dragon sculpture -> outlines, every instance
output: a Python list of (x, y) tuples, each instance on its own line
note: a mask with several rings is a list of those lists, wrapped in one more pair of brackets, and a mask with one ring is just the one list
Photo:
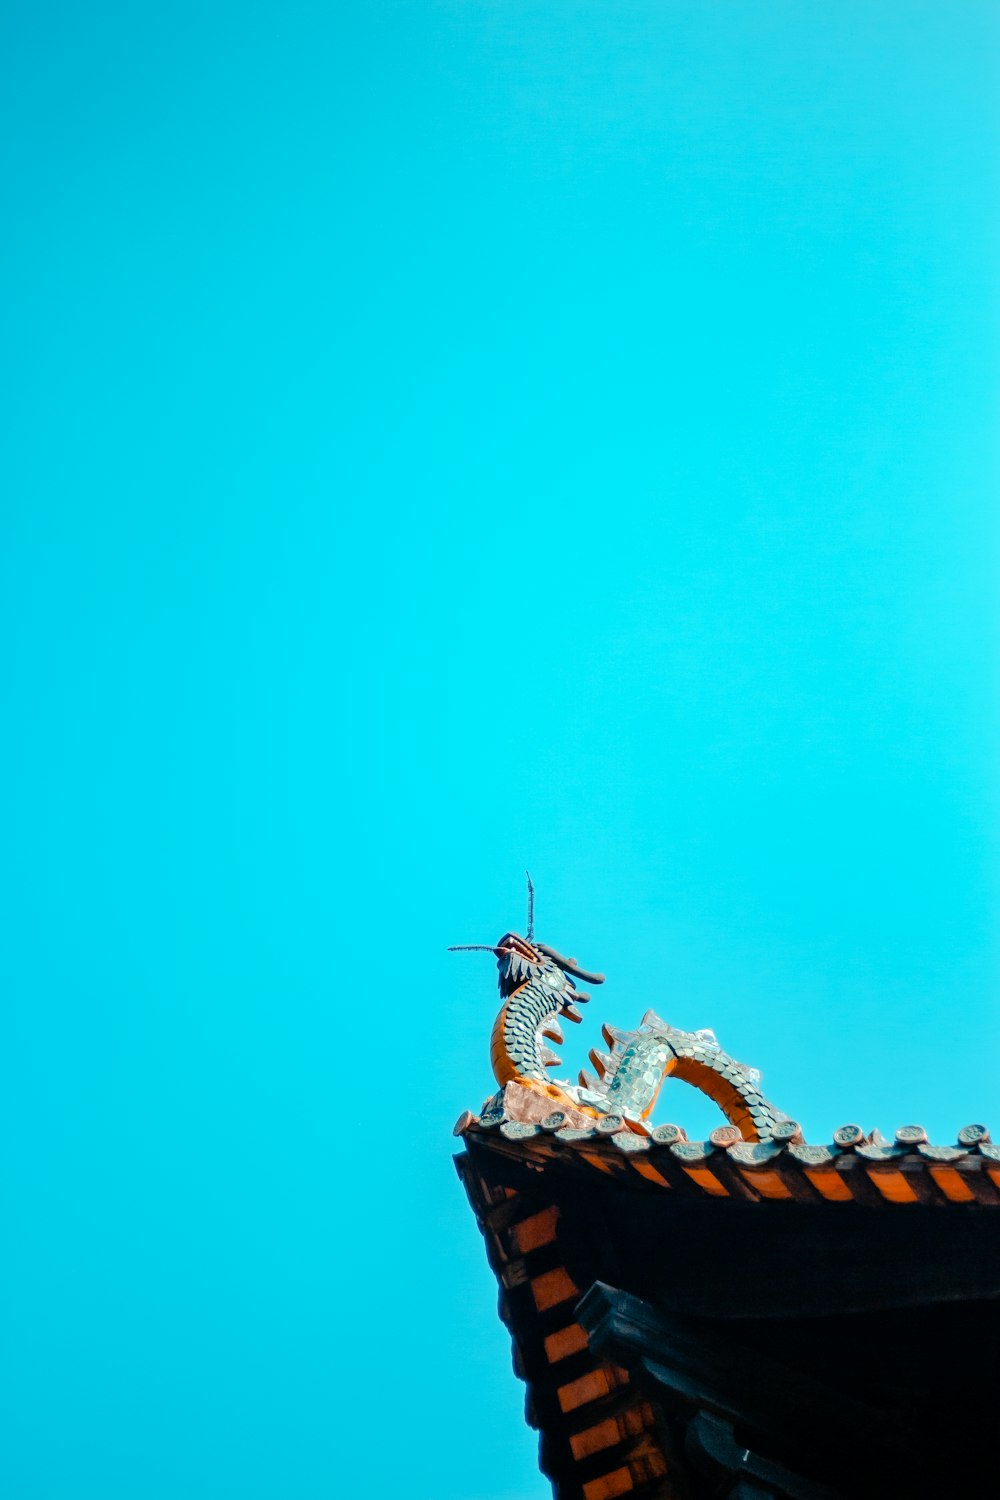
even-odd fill
[(760, 1090), (760, 1074), (722, 1051), (712, 1030), (685, 1031), (675, 1028), (648, 1009), (636, 1030), (621, 1030), (605, 1024), (602, 1029), (607, 1050), (590, 1049), (594, 1072), (581, 1070), (578, 1083), (551, 1078), (548, 1071), (562, 1062), (547, 1044), (564, 1042), (560, 1022), (582, 1022), (577, 1006), (592, 997), (575, 986), (574, 979), (594, 985), (604, 983), (604, 975), (583, 970), (576, 960), (533, 938), (533, 890), (529, 876), (528, 936), (507, 931), (495, 945), (463, 945), (450, 951), (486, 950), (496, 954), (501, 1005), (491, 1036), (491, 1062), (500, 1090), (485, 1105), (481, 1119), (485, 1124), (504, 1117), (506, 1085), (516, 1084), (548, 1101), (550, 1114), (560, 1111), (594, 1117), (619, 1117), (628, 1128), (643, 1134), (664, 1081), (671, 1076), (690, 1083), (713, 1100), (746, 1141), (768, 1140), (787, 1118), (768, 1103)]

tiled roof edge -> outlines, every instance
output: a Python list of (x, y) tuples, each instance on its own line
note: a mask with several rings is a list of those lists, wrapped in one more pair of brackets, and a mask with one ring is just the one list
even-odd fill
[(829, 1145), (806, 1144), (795, 1122), (789, 1122), (786, 1141), (745, 1142), (731, 1125), (718, 1128), (704, 1142), (688, 1141), (679, 1126), (658, 1127), (647, 1134), (607, 1116), (586, 1128), (566, 1128), (555, 1115), (539, 1123), (508, 1120), (490, 1124), (467, 1112), (456, 1125), (455, 1134), (476, 1138), (483, 1146), (556, 1171), (609, 1174), (638, 1189), (760, 1201), (860, 1202), (872, 1206), (903, 1206), (912, 1204), (1000, 1206), (1000, 1151), (983, 1126), (964, 1126), (955, 1145), (933, 1145), (921, 1126), (901, 1127), (891, 1145), (857, 1127), (840, 1127)]

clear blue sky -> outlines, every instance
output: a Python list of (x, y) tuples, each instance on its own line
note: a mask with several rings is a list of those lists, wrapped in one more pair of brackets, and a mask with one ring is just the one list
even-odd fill
[[(0, 1488), (9, 1500), (382, 1500), (536, 1500), (545, 1495), (487, 1268), (450, 1161), (454, 1117), (486, 1096), (495, 975), (488, 956), (444, 953), (523, 921), (523, 869), (536, 877), (539, 933), (610, 976), (566, 1058), (578, 1067), (602, 1017), (630, 1024), (651, 1004), (680, 1027), (712, 1026), (817, 1141), (840, 1123), (924, 1123), (942, 1141), (973, 1119), (1000, 1126), (998, 574), (1000, 446), (1000, 16), (994, 3), (610, 3), (60, 5), (13, 0), (2, 18), (2, 761), (3, 1198)], [(677, 1084), (659, 1114), (703, 1129), (701, 1102)]]

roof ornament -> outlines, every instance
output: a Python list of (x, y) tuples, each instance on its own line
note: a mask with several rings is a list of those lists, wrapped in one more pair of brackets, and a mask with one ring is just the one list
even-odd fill
[(527, 937), (508, 931), (494, 944), (459, 945), (448, 951), (490, 951), (496, 955), (501, 1006), (491, 1037), (491, 1063), (501, 1091), (485, 1104), (481, 1118), (484, 1125), (509, 1116), (508, 1085), (527, 1090), (529, 1111), (547, 1115), (559, 1109), (579, 1118), (619, 1117), (632, 1130), (644, 1134), (664, 1081), (672, 1076), (689, 1083), (711, 1098), (747, 1142), (772, 1140), (776, 1128), (788, 1120), (767, 1101), (760, 1089), (761, 1074), (723, 1052), (712, 1030), (685, 1031), (674, 1027), (649, 1008), (635, 1030), (602, 1027), (606, 1050), (590, 1049), (593, 1071), (581, 1070), (578, 1082), (551, 1078), (548, 1070), (561, 1066), (561, 1059), (546, 1043), (563, 1044), (562, 1021), (582, 1022), (578, 1006), (592, 997), (575, 986), (574, 979), (595, 985), (604, 983), (604, 975), (584, 970), (577, 961), (534, 939), (534, 888), (529, 874)]

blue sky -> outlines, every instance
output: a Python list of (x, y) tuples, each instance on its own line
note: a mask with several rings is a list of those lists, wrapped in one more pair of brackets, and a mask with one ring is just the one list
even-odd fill
[[(1000, 838), (997, 591), (1000, 349), (997, 9), (988, 3), (380, 3), (360, 5), (7, 6), (3, 17), (2, 541), (4, 1140), (2, 1491), (13, 1500), (260, 1500), (409, 1494), (429, 1500), (528, 1500), (545, 1495), (479, 1240), (451, 1164), (453, 1119), (486, 1095), (495, 974), (488, 956), (445, 954), (523, 921), (525, 867), (536, 878), (539, 934), (609, 975), (566, 1059), (579, 1067), (602, 1018), (629, 1025), (651, 1004), (679, 1027), (711, 1026), (816, 1141), (847, 1120), (890, 1130), (919, 1120), (939, 1139), (997, 1112)], [(658, 1111), (698, 1132), (713, 1122), (701, 1100), (676, 1084)]]

